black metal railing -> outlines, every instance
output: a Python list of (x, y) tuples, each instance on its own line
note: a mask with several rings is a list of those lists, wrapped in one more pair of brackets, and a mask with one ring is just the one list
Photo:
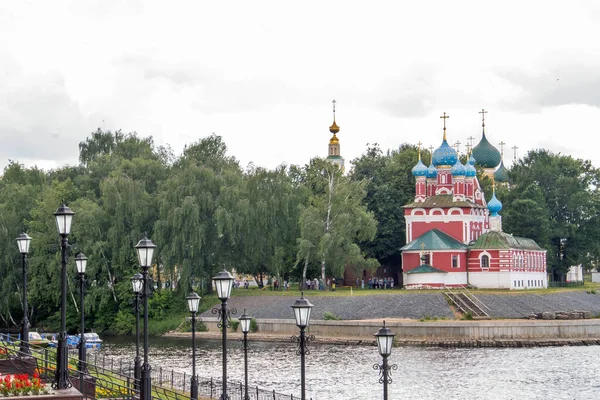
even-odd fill
[[(187, 393), (190, 389), (191, 374), (178, 372), (171, 369), (164, 369), (161, 367), (151, 369), (152, 382), (159, 386)], [(133, 377), (133, 361), (125, 362), (94, 353), (88, 355), (88, 360), (97, 365), (125, 376)], [(201, 398), (214, 399), (219, 399), (222, 394), (222, 380), (211, 378), (203, 378), (198, 376), (198, 393)], [(300, 400), (299, 397), (288, 394), (279, 393), (273, 390), (267, 390), (248, 385), (248, 389), (250, 400)], [(244, 400), (244, 386), (242, 382), (228, 382), (228, 394), (231, 400), (239, 399)]]

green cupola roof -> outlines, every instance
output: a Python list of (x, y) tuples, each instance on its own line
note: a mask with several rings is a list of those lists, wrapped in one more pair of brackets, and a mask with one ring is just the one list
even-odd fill
[(498, 168), (494, 173), (494, 180), (498, 182), (504, 183), (509, 181), (509, 178), (508, 171), (504, 165), (503, 160), (502, 160), (499, 167)]
[(483, 130), (482, 138), (478, 145), (473, 148), (472, 153), (476, 161), (476, 164), (481, 166), (484, 168), (496, 168), (500, 164), (501, 160), (501, 155), (497, 148), (492, 145), (487, 139), (485, 134), (485, 130)]

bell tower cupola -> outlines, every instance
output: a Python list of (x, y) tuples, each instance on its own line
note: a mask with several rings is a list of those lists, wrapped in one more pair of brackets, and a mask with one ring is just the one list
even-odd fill
[(336, 122), (335, 116), (336, 108), (336, 100), (332, 100), (333, 108), (333, 124), (328, 128), (333, 135), (329, 141), (328, 150), (328, 155), (326, 159), (335, 164), (339, 166), (343, 174), (344, 172), (344, 159), (341, 155), (340, 150), (340, 144), (337, 135), (340, 129)]

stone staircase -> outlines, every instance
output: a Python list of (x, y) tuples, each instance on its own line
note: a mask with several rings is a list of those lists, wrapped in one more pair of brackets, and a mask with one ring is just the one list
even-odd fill
[(488, 319), (492, 318), (488, 315), (489, 308), (475, 296), (465, 288), (457, 291), (446, 288), (444, 292), (445, 295), (451, 303), (453, 305), (464, 315), (471, 315), (473, 319)]

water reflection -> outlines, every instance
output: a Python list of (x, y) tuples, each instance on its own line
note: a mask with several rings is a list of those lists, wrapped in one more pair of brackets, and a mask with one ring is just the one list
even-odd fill
[[(539, 399), (571, 399), (596, 398), (600, 392), (600, 384), (596, 374), (600, 367), (600, 347), (576, 347), (449, 349), (404, 347), (394, 349), (389, 361), (399, 365), (392, 377), (393, 382), (389, 387), (390, 399)], [(350, 400), (381, 399), (383, 386), (378, 383), (378, 373), (371, 366), (381, 361), (376, 347), (317, 345), (311, 345), (311, 353), (307, 357), (307, 394), (315, 400), (339, 399)], [(269, 343), (249, 342), (249, 385), (284, 393), (299, 394), (299, 360), (294, 343)], [(191, 351), (189, 339), (151, 338), (150, 362), (154, 368), (172, 369), (191, 374)], [(220, 341), (199, 341), (197, 352), (197, 371), (200, 376), (219, 378), (221, 371)], [(135, 345), (131, 338), (107, 338), (100, 354), (129, 362), (135, 355)], [(228, 375), (232, 381), (243, 381), (243, 354), (241, 342), (229, 341)]]

